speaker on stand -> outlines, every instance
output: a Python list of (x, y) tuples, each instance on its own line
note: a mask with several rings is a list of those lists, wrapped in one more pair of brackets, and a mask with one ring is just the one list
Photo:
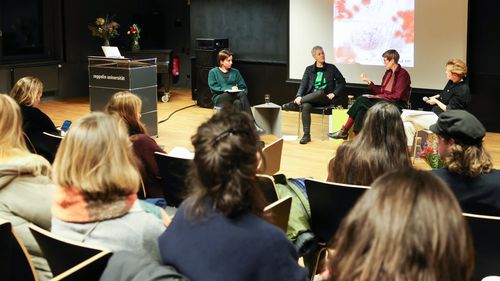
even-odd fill
[(208, 86), (208, 72), (214, 67), (218, 66), (217, 57), (217, 53), (221, 50), (229, 47), (228, 39), (198, 38), (196, 41), (195, 58), (191, 59), (192, 67), (192, 98), (197, 100), (197, 105), (206, 108), (213, 108), (212, 94)]

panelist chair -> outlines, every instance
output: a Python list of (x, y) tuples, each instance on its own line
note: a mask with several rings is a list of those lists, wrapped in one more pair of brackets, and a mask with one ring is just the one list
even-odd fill
[[(325, 124), (324, 126), (325, 115), (327, 115), (327, 116), (332, 114), (332, 110), (336, 107), (334, 104), (329, 104), (331, 105), (312, 107), (313, 112), (314, 111), (321, 111), (322, 113), (321, 128), (321, 140), (325, 140), (325, 132), (324, 134)], [(302, 106), (299, 106), (298, 117), (298, 128), (297, 135), (300, 136), (301, 122)], [(327, 135), (328, 133), (328, 126), (326, 126), (327, 130)]]

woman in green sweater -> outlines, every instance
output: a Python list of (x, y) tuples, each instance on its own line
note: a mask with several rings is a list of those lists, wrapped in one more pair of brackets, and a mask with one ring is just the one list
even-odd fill
[[(247, 87), (243, 78), (238, 70), (232, 67), (233, 54), (229, 50), (225, 49), (218, 52), (217, 60), (220, 66), (212, 68), (208, 75), (208, 84), (213, 95), (212, 100), (216, 106), (223, 106), (226, 104), (232, 104), (233, 106), (241, 111), (247, 112), (253, 119), (253, 117), (249, 102), (247, 97), (248, 91)], [(254, 124), (258, 133), (264, 133), (264, 130), (260, 128), (257, 124)]]

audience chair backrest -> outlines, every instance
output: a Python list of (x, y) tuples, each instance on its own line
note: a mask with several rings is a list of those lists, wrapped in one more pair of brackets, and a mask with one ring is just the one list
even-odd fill
[(320, 243), (325, 243), (329, 241), (338, 229), (342, 220), (348, 213), (362, 195), (370, 187), (366, 186), (332, 183), (309, 179), (305, 179), (305, 184), (311, 211), (311, 230), (318, 239)]
[(31, 258), (28, 253), (22, 242), (15, 233), (10, 222), (4, 220), (0, 220), (0, 279), (3, 280), (21, 281), (30, 280), (38, 280), (34, 267), (31, 261)]
[(279, 172), (281, 164), (282, 153), (283, 147), (283, 138), (279, 138), (279, 139), (275, 141), (269, 145), (263, 148), (263, 153), (266, 160), (266, 163), (264, 171), (262, 171), (262, 174), (271, 175), (271, 176)]
[(281, 229), (286, 233), (288, 226), (288, 222), (290, 214), (291, 206), (292, 202), (292, 198), (290, 195), (268, 205), (264, 209), (264, 217), (270, 220), (270, 222)]
[(278, 195), (277, 195), (275, 183), (273, 177), (267, 175), (263, 175), (259, 174), (260, 175), (257, 175), (258, 184), (266, 200), (267, 204), (273, 203), (274, 202), (278, 200)]
[[(101, 258), (109, 258), (111, 251), (107, 249), (88, 245), (83, 243), (62, 238), (55, 235), (35, 225), (31, 224), (29, 227), (31, 232), (41, 249), (51, 269), (54, 276), (60, 275), (71, 275), (81, 267), (87, 264), (93, 264), (88, 268), (93, 268), (94, 274), (100, 275), (104, 269), (108, 259), (105, 259), (104, 263), (100, 263), (102, 269), (100, 273), (92, 267), (99, 263), (92, 263)], [(65, 271), (70, 271), (69, 273)]]
[(467, 213), (463, 213), (463, 214), (467, 221), (473, 238), (475, 251), (475, 268), (472, 280), (480, 280), (485, 277), (493, 275), (500, 276), (500, 217), (496, 216), (486, 216)]
[(155, 152), (155, 156), (158, 166), (164, 195), (168, 206), (178, 207), (182, 202), (186, 194), (186, 184), (185, 182), (188, 170), (193, 160), (189, 159), (181, 158), (170, 156), (164, 153)]

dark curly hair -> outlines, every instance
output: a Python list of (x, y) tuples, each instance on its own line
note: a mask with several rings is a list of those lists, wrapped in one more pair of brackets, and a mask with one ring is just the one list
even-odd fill
[(185, 202), (186, 212), (191, 218), (204, 218), (208, 208), (212, 208), (223, 213), (226, 217), (233, 218), (245, 212), (251, 212), (260, 216), (264, 205), (263, 195), (257, 185), (256, 171), (262, 155), (260, 141), (253, 122), (247, 113), (238, 111), (228, 106), (223, 109), (198, 128), (196, 134), (192, 136), (191, 141), (195, 149), (195, 157), (188, 174), (187, 183), (189, 190), (189, 195)]

